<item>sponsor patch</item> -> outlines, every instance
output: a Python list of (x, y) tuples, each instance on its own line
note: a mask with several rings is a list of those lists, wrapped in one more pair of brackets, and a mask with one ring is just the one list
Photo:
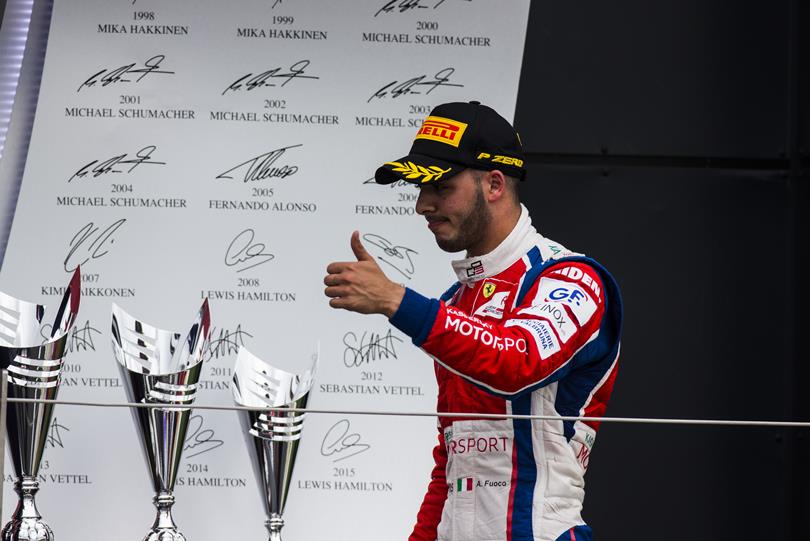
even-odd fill
[(552, 271), (551, 274), (563, 275), (572, 279), (580, 282), (594, 293), (595, 297), (600, 298), (600, 292), (601, 292), (598, 281), (592, 275), (578, 267), (571, 266)]
[(442, 117), (434, 116), (428, 116), (424, 121), (415, 138), (418, 139), (426, 139), (448, 144), (458, 148), (461, 139), (468, 125), (458, 121)]
[(484, 327), (473, 324), (473, 322), (464, 318), (454, 318), (449, 311), (445, 321), (445, 330), (451, 330), (463, 336), (470, 336), (484, 345), (500, 351), (508, 351), (513, 348), (522, 353), (527, 353), (527, 346), (526, 342), (523, 338), (515, 339), (508, 337), (503, 337), (495, 335), (490, 331), (491, 325), (483, 323)]
[(493, 283), (491, 282), (487, 282), (483, 285), (482, 290), (482, 292), (484, 296), (484, 298), (489, 298), (495, 291), (497, 286)]
[(505, 304), (509, 291), (505, 292), (501, 292), (494, 294), (490, 300), (481, 306), (474, 312), (474, 316), (488, 317), (500, 319), (502, 318)]
[(545, 277), (540, 280), (538, 287), (538, 291), (533, 304), (552, 303), (563, 304), (569, 306), (574, 314), (580, 326), (583, 326), (592, 317), (598, 307), (589, 294), (577, 285), (568, 282)]
[(554, 302), (542, 302), (542, 303), (525, 308), (518, 312), (519, 315), (531, 315), (551, 320), (558, 335), (562, 343), (566, 343), (577, 330), (575, 323), (573, 322), (562, 304)]
[(535, 343), (541, 358), (544, 359), (561, 350), (560, 345), (553, 331), (549, 322), (545, 320), (527, 319), (514, 319), (507, 322), (505, 326), (519, 326), (524, 328), (529, 331)]
[(470, 278), (484, 273), (484, 268), (483, 263), (480, 259), (471, 263), (470, 266), (465, 269), (467, 277)]
[(473, 453), (506, 453), (509, 448), (509, 438), (505, 436), (478, 436), (476, 437), (461, 437), (456, 440), (451, 440), (446, 442), (448, 453), (452, 455), (468, 454)]

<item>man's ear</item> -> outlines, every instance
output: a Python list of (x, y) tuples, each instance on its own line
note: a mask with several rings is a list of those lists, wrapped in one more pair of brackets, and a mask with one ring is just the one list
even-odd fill
[(507, 180), (503, 173), (499, 170), (490, 170), (487, 175), (487, 188), (485, 192), (485, 195), (488, 201), (493, 202), (499, 200), (505, 196), (507, 189)]

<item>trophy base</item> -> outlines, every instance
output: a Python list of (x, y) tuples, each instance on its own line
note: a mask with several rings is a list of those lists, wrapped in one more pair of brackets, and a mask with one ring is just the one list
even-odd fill
[(33, 518), (25, 518), (21, 519), (12, 519), (3, 529), (0, 538), (3, 541), (54, 541), (54, 535), (50, 527), (39, 519)]
[(181, 533), (174, 529), (166, 528), (157, 528), (149, 532), (143, 539), (143, 541), (186, 541), (186, 538)]

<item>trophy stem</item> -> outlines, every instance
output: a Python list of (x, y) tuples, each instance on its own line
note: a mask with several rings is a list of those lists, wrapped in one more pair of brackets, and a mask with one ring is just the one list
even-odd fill
[(2, 541), (28, 540), (33, 541), (53, 541), (53, 534), (49, 526), (43, 522), (35, 504), (35, 496), (39, 489), (39, 482), (33, 477), (25, 476), (15, 483), (15, 491), (19, 497), (18, 503), (9, 523), (2, 529)]
[(280, 514), (272, 513), (270, 517), (265, 523), (268, 529), (270, 534), (269, 541), (281, 541), (280, 531), (284, 524), (284, 520)]
[(174, 495), (168, 491), (161, 491), (152, 499), (157, 509), (157, 515), (152, 528), (143, 541), (185, 541), (185, 537), (181, 533), (177, 531), (177, 527), (173, 520), (171, 513), (171, 509), (175, 501)]

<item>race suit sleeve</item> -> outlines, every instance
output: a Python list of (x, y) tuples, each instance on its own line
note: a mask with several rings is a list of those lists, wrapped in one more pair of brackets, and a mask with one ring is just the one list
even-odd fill
[[(391, 318), (391, 323), (412, 338), (413, 342), (429, 354), (440, 364), (474, 384), (497, 395), (510, 398), (560, 379), (571, 369), (575, 355), (597, 338), (606, 305), (602, 282), (596, 270), (584, 262), (562, 262), (547, 269), (535, 280), (520, 305), (506, 311), (505, 319), (497, 323), (489, 323), (436, 299), (429, 299), (408, 288), (399, 309)], [(581, 355), (578, 362), (587, 362), (589, 355)]]
[(447, 497), (448, 490), (445, 472), (447, 460), (447, 455), (443, 433), (439, 428), (438, 443), (434, 448), (433, 453), (435, 465), (432, 471), (431, 478), (427, 491), (417, 515), (417, 522), (408, 541), (435, 541), (437, 537), (437, 529)]

